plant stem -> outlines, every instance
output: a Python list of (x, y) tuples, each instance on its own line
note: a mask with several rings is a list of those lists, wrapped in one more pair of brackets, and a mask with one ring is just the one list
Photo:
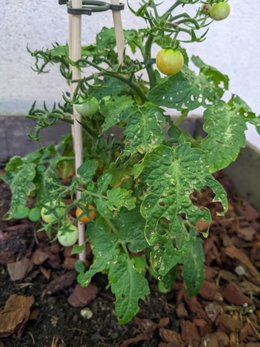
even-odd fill
[(189, 110), (187, 109), (183, 110), (182, 109), (182, 113), (181, 116), (177, 118), (177, 120), (173, 123), (177, 126), (179, 126), (182, 122), (187, 116), (189, 112)]
[(161, 18), (164, 20), (166, 20), (170, 17), (173, 10), (180, 5), (180, 1), (178, 0), (164, 13), (164, 14)]
[(145, 45), (145, 49), (144, 60), (146, 65), (146, 69), (147, 71), (150, 84), (150, 88), (151, 88), (156, 84), (156, 80), (154, 71), (152, 67), (151, 58), (151, 50), (153, 42), (153, 36), (151, 35), (149, 35)]
[(111, 219), (106, 218), (108, 217), (102, 216), (107, 224), (110, 228), (113, 233), (118, 235), (118, 231), (117, 229), (110, 220)]
[(121, 74), (119, 74), (117, 73), (112, 71), (106, 70), (102, 68), (96, 64), (89, 61), (86, 61), (86, 63), (100, 71), (103, 75), (107, 75), (108, 76), (113, 77), (125, 83), (131, 87), (135, 92), (138, 96), (139, 95), (143, 102), (147, 101), (147, 97), (140, 87), (139, 88), (138, 84), (133, 81), (129, 78), (127, 78)]

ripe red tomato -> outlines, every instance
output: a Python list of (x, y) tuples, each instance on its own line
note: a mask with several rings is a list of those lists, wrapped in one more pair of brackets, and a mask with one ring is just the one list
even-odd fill
[(159, 71), (166, 75), (174, 75), (178, 73), (182, 68), (184, 63), (184, 59), (182, 54), (181, 51), (177, 50), (169, 49), (163, 49), (158, 52), (158, 53), (156, 57), (156, 64)]

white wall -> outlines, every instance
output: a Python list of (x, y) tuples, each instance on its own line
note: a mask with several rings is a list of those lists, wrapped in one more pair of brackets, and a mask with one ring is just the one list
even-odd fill
[[(31, 69), (34, 62), (26, 50), (27, 43), (31, 49), (50, 47), (51, 43), (57, 41), (63, 44), (67, 39), (67, 21), (66, 10), (64, 6), (58, 6), (58, 0), (47, 0), (43, 1), (31, 0), (1, 0), (0, 15), (0, 41), (1, 45), (0, 54), (0, 113), (16, 113), (26, 112), (34, 100), (51, 102), (60, 99), (61, 92), (66, 87), (57, 70), (52, 70), (51, 74), (37, 76)], [(213, 23), (205, 43), (190, 45), (189, 53), (199, 55), (207, 63), (214, 66), (230, 76), (230, 89), (247, 101), (254, 111), (260, 114), (260, 0), (246, 0), (242, 1), (230, 0), (232, 11), (230, 17), (225, 21)], [(104, 26), (112, 26), (111, 12), (99, 14), (95, 14), (91, 17), (85, 16), (83, 29), (84, 43), (91, 43), (94, 39), (97, 32)], [(124, 27), (137, 27), (141, 23), (126, 9), (123, 13)], [(252, 129), (250, 133), (250, 141), (260, 146), (259, 138)], [(167, 8), (173, 0), (165, 0), (163, 7)], [(136, 0), (130, 0), (130, 4), (136, 4)]]

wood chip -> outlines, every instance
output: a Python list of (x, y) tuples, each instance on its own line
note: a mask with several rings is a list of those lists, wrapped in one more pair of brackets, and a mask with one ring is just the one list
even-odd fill
[(247, 228), (238, 228), (237, 230), (239, 238), (240, 237), (247, 241), (253, 241), (254, 237), (256, 234), (256, 230), (254, 228), (250, 227), (245, 227)]
[(229, 315), (224, 313), (217, 317), (216, 324), (218, 328), (218, 329), (228, 334), (239, 331), (239, 330), (242, 326), (242, 322), (237, 319), (234, 318)]
[(231, 282), (223, 289), (222, 294), (225, 300), (234, 305), (239, 305), (243, 306), (245, 304), (252, 304), (251, 300), (246, 296), (242, 293), (241, 289), (233, 282)]
[(32, 261), (34, 265), (40, 265), (46, 261), (49, 257), (48, 253), (43, 250), (40, 248), (39, 248), (33, 253), (32, 257)]
[(181, 346), (183, 343), (180, 334), (173, 330), (161, 328), (159, 331), (160, 336), (164, 342), (170, 343), (174, 343)]
[(193, 322), (189, 321), (184, 321), (184, 319), (181, 323), (181, 336), (186, 345), (189, 345), (193, 347), (198, 347), (200, 344), (200, 336), (198, 330), (196, 326)]
[(221, 305), (215, 302), (212, 302), (205, 306), (205, 310), (207, 315), (210, 320), (210, 321), (215, 322), (216, 318), (223, 312), (222, 306), (219, 306)]
[(0, 338), (9, 336), (15, 333), (19, 338), (21, 334), (24, 327), (30, 316), (30, 309), (34, 302), (33, 296), (19, 296), (15, 294), (9, 297), (5, 304), (5, 308), (0, 311)]
[(87, 287), (83, 288), (80, 285), (76, 285), (76, 286), (72, 294), (69, 296), (68, 301), (71, 306), (76, 307), (82, 307), (86, 306), (96, 298), (98, 291), (97, 287), (95, 285), (91, 284), (90, 283)]
[(203, 287), (201, 288), (200, 293), (199, 293), (201, 297), (207, 300), (214, 300), (216, 296), (218, 288), (216, 284), (213, 282), (209, 281), (205, 281)]
[(32, 270), (33, 265), (30, 259), (26, 258), (24, 258), (19, 261), (12, 263), (7, 264), (7, 270), (9, 274), (12, 281), (18, 281), (24, 279), (27, 274)]
[(259, 273), (245, 253), (241, 250), (233, 246), (232, 246), (225, 248), (225, 253), (230, 257), (233, 259), (235, 259), (245, 266), (256, 279), (260, 282), (260, 277)]
[(42, 294), (42, 298), (43, 297), (47, 294), (48, 295), (58, 292), (63, 289), (70, 287), (74, 282), (76, 278), (76, 272), (72, 271), (69, 271), (65, 273), (60, 275), (59, 275), (50, 282), (46, 287)]

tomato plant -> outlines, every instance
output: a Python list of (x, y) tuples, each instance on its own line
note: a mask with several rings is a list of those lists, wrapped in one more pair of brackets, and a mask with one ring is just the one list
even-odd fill
[[(246, 144), (245, 133), (248, 121), (260, 129), (259, 118), (240, 97), (229, 92), (229, 77), (203, 61), (197, 56), (190, 56), (186, 50), (189, 42), (198, 44), (206, 39), (208, 28), (212, 21), (210, 16), (218, 18), (226, 16), (228, 9), (227, 3), (209, 0), (207, 9), (201, 10), (203, 4), (198, 0), (173, 0), (166, 12), (152, 0), (129, 6), (131, 13), (143, 20), (144, 26), (140, 29), (124, 30), (126, 46), (123, 66), (119, 66), (116, 50), (115, 32), (113, 28), (103, 28), (97, 35), (95, 43), (83, 47), (81, 60), (73, 62), (86, 76), (79, 80), (74, 94), (64, 93), (62, 101), (49, 108), (45, 104), (41, 109), (34, 102), (27, 117), (35, 121), (35, 126), (28, 134), (36, 140), (40, 139), (42, 129), (62, 121), (72, 125), (72, 110), (75, 103), (87, 110), (81, 110), (84, 146), (84, 161), (75, 174), (70, 169), (65, 181), (61, 170), (74, 159), (72, 137), (68, 135), (57, 144), (45, 147), (24, 157), (13, 157), (7, 165), (5, 179), (12, 191), (12, 201), (8, 217), (29, 215), (28, 204), (34, 201), (33, 208), (43, 209), (42, 218), (54, 215), (51, 224), (44, 224), (43, 228), (51, 235), (56, 231), (61, 243), (70, 245), (69, 234), (76, 242), (76, 228), (70, 225), (66, 231), (63, 226), (68, 215), (78, 206), (88, 215), (82, 206), (95, 206), (95, 219), (87, 225), (87, 238), (93, 250), (93, 262), (86, 272), (83, 266), (77, 266), (79, 283), (86, 287), (97, 272), (106, 273), (111, 290), (116, 298), (116, 312), (120, 323), (127, 323), (138, 313), (140, 300), (144, 299), (150, 292), (147, 272), (158, 280), (160, 291), (166, 292), (172, 289), (176, 274), (176, 267), (180, 268), (189, 295), (197, 295), (203, 283), (204, 273), (203, 241), (207, 237), (212, 215), (206, 206), (198, 205), (192, 198), (195, 192), (199, 192), (208, 187), (213, 191), (212, 203), (218, 203), (219, 215), (225, 215), (228, 206), (225, 190), (213, 175), (217, 171), (225, 168), (236, 159), (240, 151)], [(67, 44), (54, 44), (50, 49), (31, 51), (37, 73), (43, 73), (54, 64), (58, 65), (61, 73), (67, 82), (71, 82), (70, 63)], [(199, 110), (204, 110), (202, 119), (205, 136), (194, 138), (180, 127), (183, 120)], [(66, 201), (66, 214), (60, 214), (58, 207), (49, 202)], [(161, 51), (156, 59), (153, 53), (159, 46)], [(81, 192), (80, 200), (76, 201), (77, 190)], [(175, 111), (176, 118), (170, 117), (171, 111)], [(76, 222), (82, 213), (71, 222)]]

